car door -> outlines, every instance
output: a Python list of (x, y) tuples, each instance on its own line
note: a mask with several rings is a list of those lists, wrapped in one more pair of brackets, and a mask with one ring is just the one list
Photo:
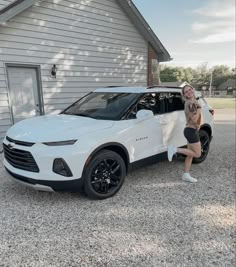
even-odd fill
[(160, 98), (165, 100), (165, 108), (164, 113), (160, 115), (160, 124), (162, 129), (163, 141), (163, 147), (166, 147), (171, 144), (176, 146), (179, 147), (185, 145), (187, 143), (185, 138), (183, 134), (183, 131), (186, 123), (184, 111), (184, 102), (180, 93), (178, 92), (165, 92), (167, 93), (160, 94)]
[[(162, 136), (162, 129), (160, 125), (160, 119), (155, 117), (155, 98), (150, 94), (144, 94), (143, 96), (134, 108), (133, 112), (134, 116), (129, 120), (129, 133), (127, 137), (126, 143), (130, 144), (130, 160), (135, 161), (139, 160), (155, 155), (159, 153), (163, 147), (162, 142), (163, 137)], [(141, 110), (151, 110), (154, 116), (151, 118), (141, 120), (136, 118), (136, 113)]]

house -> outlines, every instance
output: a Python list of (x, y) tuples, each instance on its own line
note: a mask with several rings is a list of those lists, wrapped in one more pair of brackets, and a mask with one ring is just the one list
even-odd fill
[(0, 140), (4, 137), (6, 130), (13, 124), (23, 119), (37, 115), (57, 113), (82, 96), (98, 87), (111, 86), (141, 86), (152, 85), (153, 79), (151, 70), (153, 62), (157, 63), (170, 60), (170, 55), (132, 2), (128, 0), (17, 0), (0, 0)]
[(225, 97), (227, 96), (232, 97), (232, 96), (236, 97), (236, 79), (228, 79), (228, 80), (219, 85), (217, 89), (215, 89), (214, 94), (216, 96), (220, 96)]

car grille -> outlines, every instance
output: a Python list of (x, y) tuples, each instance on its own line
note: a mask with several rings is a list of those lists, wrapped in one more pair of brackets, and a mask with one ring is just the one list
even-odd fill
[(27, 142), (15, 140), (7, 136), (6, 137), (6, 138), (9, 142), (14, 143), (18, 145), (30, 147), (34, 145), (36, 143), (28, 142)]
[(20, 149), (11, 148), (8, 146), (4, 144), (3, 143), (4, 153), (5, 159), (14, 167), (20, 169), (32, 172), (39, 172), (39, 170), (38, 166), (33, 157), (31, 153), (27, 151), (19, 150)]

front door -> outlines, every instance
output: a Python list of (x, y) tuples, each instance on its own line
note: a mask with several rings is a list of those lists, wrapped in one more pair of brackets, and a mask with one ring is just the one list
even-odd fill
[(32, 67), (19, 67), (7, 66), (8, 76), (8, 80), (10, 97), (13, 123), (15, 123), (19, 121), (30, 117), (42, 115), (42, 109), (40, 101), (40, 92), (39, 88), (37, 68)]

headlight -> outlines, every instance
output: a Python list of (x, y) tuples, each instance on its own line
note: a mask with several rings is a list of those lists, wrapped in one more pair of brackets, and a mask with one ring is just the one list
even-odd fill
[(43, 144), (50, 146), (63, 146), (68, 145), (72, 145), (78, 140), (69, 140), (67, 141), (50, 142), (44, 142)]

